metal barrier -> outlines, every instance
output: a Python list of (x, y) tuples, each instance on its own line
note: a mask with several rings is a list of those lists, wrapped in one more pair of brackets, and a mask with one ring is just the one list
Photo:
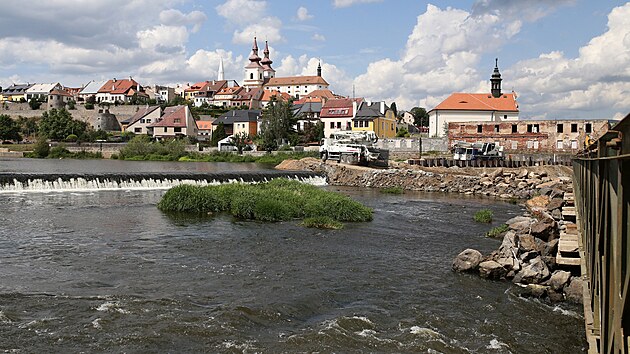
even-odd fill
[(448, 158), (426, 158), (424, 159), (409, 159), (408, 163), (412, 165), (419, 165), (425, 167), (450, 167), (454, 166), (461, 167), (495, 167), (516, 168), (533, 166), (552, 165), (571, 165), (569, 161), (534, 160), (495, 160), (455, 160)]
[(630, 241), (628, 237), (630, 225), (630, 114), (573, 160), (575, 200), (582, 246), (582, 274), (585, 274), (584, 305), (587, 337), (590, 353), (630, 353)]

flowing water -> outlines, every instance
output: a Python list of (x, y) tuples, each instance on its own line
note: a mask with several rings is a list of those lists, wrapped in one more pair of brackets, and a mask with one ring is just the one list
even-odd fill
[[(519, 296), (519, 288), (508, 283), (483, 280), (475, 276), (453, 273), (450, 269), (453, 256), (469, 246), (486, 253), (497, 248), (499, 241), (482, 237), (486, 229), (522, 212), (518, 206), (491, 200), (416, 193), (386, 195), (367, 189), (323, 187), (342, 192), (374, 208), (374, 222), (347, 224), (341, 231), (305, 229), (297, 221), (272, 224), (235, 220), (225, 214), (212, 217), (173, 217), (158, 211), (156, 205), (164, 191), (155, 189), (75, 192), (0, 193), (0, 350), (22, 352), (273, 352), (414, 352), (477, 353), (575, 353), (584, 351), (584, 324), (580, 307), (567, 304), (552, 306)], [(472, 222), (473, 213), (482, 208), (492, 209), (497, 220), (490, 226)], [(131, 165), (150, 173), (157, 165)], [(6, 161), (0, 159), (0, 173), (10, 170)], [(230, 165), (236, 168), (255, 170), (260, 166)], [(22, 172), (38, 172), (36, 167), (22, 168)], [(171, 165), (159, 165), (161, 171)], [(209, 166), (215, 172), (221, 168)]]

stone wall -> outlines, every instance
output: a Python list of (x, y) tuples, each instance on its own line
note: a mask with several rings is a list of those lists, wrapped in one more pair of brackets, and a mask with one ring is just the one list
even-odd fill
[[(46, 109), (32, 110), (27, 103), (8, 103), (5, 105), (0, 107), (0, 114), (5, 114), (15, 118), (19, 116), (30, 117), (40, 117)], [(96, 120), (98, 116), (100, 107), (96, 106), (93, 110), (89, 110), (85, 109), (84, 105), (77, 104), (75, 110), (69, 110), (74, 119), (87, 122), (92, 125)], [(130, 117), (138, 111), (141, 106), (137, 105), (122, 105), (116, 106), (112, 105), (109, 109), (109, 113), (116, 115), (117, 120), (120, 122)]]
[[(417, 154), (419, 151), (419, 138), (391, 138), (389, 139), (381, 139), (376, 143), (376, 147), (382, 149), (386, 149), (391, 152), (400, 153), (413, 153)], [(443, 138), (422, 138), (422, 152), (426, 153), (430, 151), (444, 152), (448, 151), (447, 139)]]

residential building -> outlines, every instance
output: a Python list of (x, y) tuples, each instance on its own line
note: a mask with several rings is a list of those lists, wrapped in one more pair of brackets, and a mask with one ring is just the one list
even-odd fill
[(396, 136), (396, 118), (394, 113), (383, 101), (377, 102), (363, 101), (359, 103), (358, 108), (354, 117), (352, 120), (352, 131), (373, 131), (380, 138), (392, 138)]
[(29, 101), (32, 99), (38, 100), (43, 102), (48, 100), (48, 96), (52, 90), (63, 90), (61, 84), (57, 83), (48, 83), (46, 84), (35, 84), (30, 87), (26, 90), (26, 100)]
[(291, 98), (290, 94), (280, 92), (275, 90), (263, 90), (260, 100), (260, 107), (262, 108), (266, 108), (269, 103), (272, 99), (276, 98), (274, 99), (278, 101), (288, 102)]
[(328, 89), (318, 89), (313, 91), (306, 95), (302, 95), (298, 100), (294, 101), (295, 104), (299, 104), (309, 102), (316, 102), (325, 103), (327, 100), (335, 98), (343, 98), (343, 96), (337, 95)]
[(456, 141), (473, 142), (493, 142), (504, 148), (504, 153), (554, 153), (558, 154), (567, 153), (573, 154), (582, 149), (586, 140), (595, 140), (607, 132), (610, 126), (608, 120), (566, 120), (523, 120), (508, 122), (450, 122), (448, 129), (448, 137), (451, 147)]
[(23, 101), (27, 101), (27, 95), (26, 91), (33, 85), (31, 84), (13, 84), (2, 91), (2, 101), (18, 102)]
[(261, 99), (264, 93), (262, 88), (252, 88), (248, 87), (239, 91), (238, 95), (236, 95), (232, 101), (233, 104), (238, 107), (246, 107), (250, 109), (261, 109)]
[(358, 106), (363, 100), (362, 98), (350, 99), (352, 98), (337, 98), (328, 100), (322, 107), (320, 114), (320, 118), (324, 125), (324, 136), (329, 137), (334, 131), (347, 131), (352, 130), (352, 120), (355, 116)]
[(506, 94), (501, 92), (501, 76), (498, 67), (498, 61), (497, 59), (491, 79), (491, 93), (454, 93), (434, 108), (428, 112), (429, 116), (429, 135), (432, 137), (444, 137), (450, 122), (480, 122), (484, 121), (495, 122), (506, 122), (519, 120), (519, 111), (515, 92)]
[(243, 133), (248, 134), (251, 136), (257, 135), (259, 130), (259, 122), (261, 119), (261, 110), (231, 110), (219, 116), (212, 124), (212, 130), (214, 131), (219, 124), (222, 123), (228, 136)]
[(145, 105), (147, 106), (140, 107), (136, 113), (131, 117), (121, 122), (124, 131), (132, 132), (137, 135), (142, 135), (151, 134), (152, 136), (152, 130), (148, 127), (152, 124), (158, 122), (162, 115), (160, 106), (153, 106)]
[(172, 101), (175, 97), (175, 89), (172, 87), (157, 85), (147, 86), (143, 87), (145, 92), (149, 99), (153, 99), (158, 103), (163, 103)]
[(198, 129), (197, 139), (200, 141), (210, 141), (212, 137), (212, 129), (213, 121), (208, 121), (198, 120), (196, 122)]
[(194, 104), (197, 108), (205, 103), (209, 105), (214, 104), (214, 95), (218, 92), (223, 88), (228, 87), (239, 87), (238, 83), (233, 80), (215, 80), (211, 81), (207, 81), (205, 85), (199, 90), (195, 92), (193, 98)]
[(47, 109), (57, 109), (64, 108), (68, 102), (73, 101), (73, 96), (65, 90), (61, 89), (55, 89), (48, 93), (47, 98)]
[(95, 101), (96, 100), (96, 96), (101, 88), (108, 82), (106, 81), (90, 81), (81, 89), (78, 95), (78, 101), (83, 101), (83, 102), (87, 101), (90, 97), (94, 97)]
[(180, 106), (166, 107), (164, 110), (163, 114), (158, 121), (150, 124), (147, 127), (154, 138), (161, 139), (175, 138), (187, 136), (197, 137), (197, 126), (188, 106), (186, 105), (178, 105)]
[(229, 107), (235, 107), (240, 104), (236, 101), (235, 101), (237, 97), (243, 88), (244, 87), (225, 87), (215, 93), (213, 100), (213, 104), (216, 106)]
[(296, 127), (297, 131), (302, 131), (310, 124), (316, 124), (320, 122), (320, 115), (322, 107), (322, 102), (318, 102), (308, 101), (309, 102), (295, 104), (293, 105), (295, 114), (298, 116), (298, 121)]
[(122, 103), (126, 103), (131, 102), (134, 97), (137, 97), (139, 102), (148, 102), (148, 95), (143, 90), (139, 83), (134, 80), (130, 77), (129, 79), (118, 80), (115, 78), (106, 82), (98, 91), (96, 98), (97, 102)]

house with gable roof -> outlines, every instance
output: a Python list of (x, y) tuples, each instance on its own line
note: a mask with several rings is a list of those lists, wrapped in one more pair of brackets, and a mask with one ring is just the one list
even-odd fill
[(396, 136), (396, 118), (394, 112), (386, 105), (384, 101), (376, 102), (364, 101), (360, 102), (355, 116), (352, 120), (353, 124), (352, 131), (372, 131), (380, 138), (392, 138)]
[(178, 105), (180, 106), (166, 107), (162, 115), (156, 122), (152, 123), (147, 126), (150, 134), (155, 138), (160, 140), (164, 139), (188, 136), (196, 137), (198, 130), (197, 125), (188, 106), (186, 105)]
[(26, 92), (33, 84), (12, 84), (12, 85), (2, 90), (2, 101), (19, 102), (23, 99), (25, 102), (27, 94)]
[(259, 122), (261, 118), (262, 110), (231, 110), (223, 114), (213, 121), (212, 126), (213, 132), (219, 124), (222, 123), (224, 127), (225, 131), (228, 136), (243, 133), (253, 136), (259, 133)]
[(358, 106), (363, 100), (363, 98), (358, 98), (354, 99), (348, 98), (335, 98), (327, 101), (322, 107), (320, 114), (320, 119), (324, 125), (324, 136), (329, 137), (333, 132), (340, 131), (348, 131), (352, 130), (352, 120), (356, 114)]
[(148, 96), (142, 89), (139, 83), (134, 80), (130, 77), (129, 79), (118, 80), (115, 78), (106, 82), (98, 91), (96, 95), (96, 99), (99, 103), (103, 102), (114, 103), (118, 102), (121, 103), (126, 103), (131, 102), (135, 94), (139, 101), (144, 102), (148, 101)]
[(61, 84), (57, 82), (58, 83), (35, 84), (30, 87), (26, 90), (26, 100), (29, 101), (32, 99), (39, 100), (43, 102), (48, 100), (48, 95), (54, 90), (62, 90)]
[(429, 136), (434, 137), (441, 137), (446, 135), (449, 123), (458, 122), (498, 122), (515, 121), (519, 119), (519, 111), (515, 93), (501, 93), (501, 76), (498, 67), (498, 58), (491, 79), (491, 93), (454, 93), (428, 112), (429, 116)]
[(157, 122), (161, 116), (161, 110), (160, 106), (151, 106), (147, 105), (143, 107), (140, 107), (136, 113), (129, 118), (120, 122), (124, 131), (132, 132), (137, 135), (142, 134), (147, 134), (152, 135), (152, 131), (149, 128), (150, 125)]

